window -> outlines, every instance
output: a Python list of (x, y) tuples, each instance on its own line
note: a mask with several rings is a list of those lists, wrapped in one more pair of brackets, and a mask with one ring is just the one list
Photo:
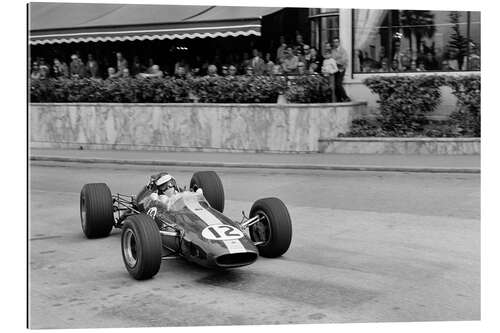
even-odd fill
[(354, 37), (353, 48), (353, 73), (378, 72), (408, 72), (431, 71), (453, 71), (480, 70), (480, 12), (448, 11), (407, 10), (353, 10), (353, 33)]
[(327, 42), (331, 43), (332, 39), (339, 37), (339, 10), (336, 8), (314, 8), (310, 10), (310, 14), (309, 18), (311, 23), (311, 46), (314, 47), (318, 50), (322, 50), (323, 45)]

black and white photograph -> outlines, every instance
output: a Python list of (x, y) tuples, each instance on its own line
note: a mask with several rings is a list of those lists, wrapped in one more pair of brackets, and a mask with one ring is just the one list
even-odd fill
[(312, 1), (280, 8), (278, 2), (197, 3), (167, 2), (58, 2), (26, 2), (26, 43), (27, 257), (27, 329), (49, 329), (250, 326), (251, 331), (290, 325), (319, 324), (370, 324), (442, 322), (478, 322), (482, 321), (481, 180), (481, 84), (482, 48), (481, 27), (483, 10), (449, 2), (434, 8), (407, 1), (391, 6), (356, 7), (348, 2)]

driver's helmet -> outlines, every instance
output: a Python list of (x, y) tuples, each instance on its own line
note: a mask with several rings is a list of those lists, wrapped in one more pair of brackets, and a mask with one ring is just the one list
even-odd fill
[(175, 179), (170, 174), (166, 173), (161, 173), (157, 179), (156, 178), (155, 184), (158, 190), (158, 194), (165, 194), (169, 196), (175, 193), (177, 187)]

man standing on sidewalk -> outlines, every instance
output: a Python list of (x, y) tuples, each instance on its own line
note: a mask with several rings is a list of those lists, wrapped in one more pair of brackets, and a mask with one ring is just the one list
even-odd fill
[(348, 59), (347, 52), (340, 46), (340, 42), (339, 38), (334, 38), (333, 41), (332, 50), (331, 50), (333, 58), (337, 65), (339, 71), (334, 74), (335, 84), (335, 90), (336, 100), (339, 102), (347, 102), (351, 100), (347, 95), (343, 86), (343, 82), (345, 73), (348, 63)]

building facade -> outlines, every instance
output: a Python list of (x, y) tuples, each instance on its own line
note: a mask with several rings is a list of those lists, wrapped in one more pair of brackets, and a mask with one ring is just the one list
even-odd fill
[[(466, 75), (480, 73), (480, 29), (481, 23), (480, 12), (451, 11), (314, 8), (297, 8), (143, 5), (32, 3), (30, 7), (30, 33), (31, 57), (46, 59), (62, 58), (68, 59), (70, 54), (78, 53), (84, 61), (89, 53), (101, 61), (103, 69), (116, 64), (114, 54), (119, 51), (127, 56), (129, 62), (136, 58), (145, 63), (156, 63), (168, 73), (172, 73), (175, 64), (185, 62), (204, 67), (210, 63), (240, 63), (251, 57), (253, 49), (261, 50), (263, 56), (268, 52), (273, 59), (283, 37), (289, 45), (296, 43), (297, 35), (301, 35), (304, 42), (314, 48), (321, 54), (335, 38), (339, 38), (341, 46), (347, 52), (349, 60), (345, 77), (345, 88), (353, 101), (368, 101), (369, 111), (377, 110), (376, 98), (363, 83), (364, 79), (371, 76), (436, 74), (441, 75)], [(439, 117), (454, 110), (456, 102), (449, 91), (443, 90)]]

